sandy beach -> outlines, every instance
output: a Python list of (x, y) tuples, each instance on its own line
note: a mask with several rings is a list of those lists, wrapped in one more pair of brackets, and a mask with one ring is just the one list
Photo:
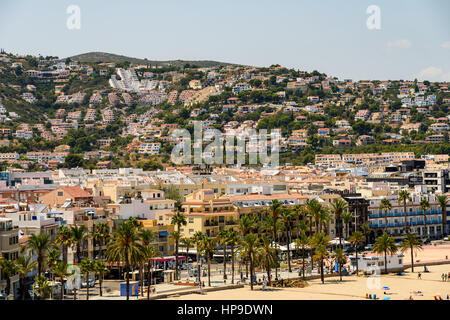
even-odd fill
[[(371, 278), (367, 276), (349, 276), (343, 277), (343, 281), (339, 283), (339, 277), (325, 279), (325, 285), (319, 279), (308, 281), (309, 286), (304, 288), (275, 288), (270, 290), (262, 291), (260, 286), (256, 286), (252, 292), (249, 287), (211, 292), (204, 295), (194, 294), (172, 297), (168, 299), (191, 300), (203, 300), (207, 299), (216, 300), (241, 299), (246, 300), (351, 300), (365, 299), (366, 294), (375, 294), (377, 298), (382, 299), (388, 297), (392, 300), (404, 300), (411, 297), (415, 300), (433, 300), (435, 295), (441, 295), (445, 301), (450, 293), (450, 280), (444, 283), (441, 279), (441, 273), (450, 273), (450, 264), (445, 265), (427, 266), (429, 273), (424, 273), (424, 266), (416, 267), (413, 274), (409, 268), (404, 275), (389, 274)], [(436, 246), (432, 245), (424, 246), (423, 250), (417, 252), (414, 257), (415, 262), (428, 262), (440, 260), (444, 260), (446, 256), (450, 256), (450, 243)], [(405, 263), (410, 264), (410, 253), (408, 250), (405, 254)], [(421, 291), (422, 295), (418, 295), (413, 292)], [(420, 271), (422, 280), (417, 278)], [(382, 289), (387, 286), (389, 290)]]

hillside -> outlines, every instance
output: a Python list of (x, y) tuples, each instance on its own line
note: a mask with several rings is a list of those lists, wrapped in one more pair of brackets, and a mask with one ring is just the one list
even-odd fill
[(128, 61), (133, 64), (146, 64), (162, 66), (175, 65), (173, 66), (182, 67), (187, 63), (195, 65), (202, 67), (217, 66), (221, 66), (232, 65), (231, 63), (227, 63), (214, 61), (204, 60), (199, 61), (177, 60), (160, 61), (150, 60), (143, 59), (130, 57), (114, 54), (102, 52), (89, 52), (87, 53), (81, 54), (69, 57), (70, 59), (81, 62), (89, 62), (93, 63), (100, 62), (113, 62), (115, 63)]

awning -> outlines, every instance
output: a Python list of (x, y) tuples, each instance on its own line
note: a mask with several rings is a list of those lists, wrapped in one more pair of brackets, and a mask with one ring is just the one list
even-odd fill
[(163, 236), (168, 236), (169, 235), (168, 231), (160, 231), (158, 232), (160, 237)]

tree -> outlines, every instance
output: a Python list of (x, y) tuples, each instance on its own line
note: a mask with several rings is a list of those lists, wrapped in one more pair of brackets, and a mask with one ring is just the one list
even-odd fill
[(6, 287), (5, 291), (8, 296), (11, 292), (11, 277), (15, 275), (16, 274), (18, 270), (17, 269), (16, 263), (12, 260), (7, 259), (2, 257), (1, 259), (0, 257), (0, 268), (1, 272), (6, 279), (7, 281)]
[(418, 250), (422, 250), (422, 242), (421, 240), (417, 238), (416, 234), (412, 233), (408, 233), (402, 242), (401, 249), (402, 252), (407, 252), (405, 251), (410, 250), (411, 256), (411, 260), (412, 272), (414, 272), (414, 252)]
[(392, 210), (392, 206), (390, 202), (387, 198), (383, 198), (380, 203), (379, 209), (384, 211), (385, 215), (385, 232), (387, 232), (388, 222), (387, 218), (388, 216), (388, 211)]
[(301, 236), (294, 241), (295, 243), (296, 249), (300, 248), (302, 251), (302, 275), (304, 281), (305, 279), (305, 253), (306, 249), (309, 249), (310, 239), (303, 233)]
[(26, 246), (29, 250), (30, 249), (36, 254), (37, 258), (38, 272), (38, 276), (40, 276), (43, 271), (46, 255), (51, 246), (50, 237), (49, 239), (49, 234), (45, 233), (41, 233), (37, 235), (33, 234), (31, 235)]
[(58, 277), (59, 277), (61, 285), (61, 294), (60, 299), (63, 300), (64, 300), (64, 283), (65, 283), (64, 279), (72, 274), (67, 271), (67, 263), (66, 263), (63, 261), (58, 261), (58, 262), (54, 268), (53, 273)]
[(110, 228), (107, 222), (100, 222), (102, 223), (94, 224), (93, 228), (94, 228), (92, 235), (93, 240), (99, 243), (100, 249), (100, 258), (103, 259), (104, 257), (104, 252), (103, 247), (108, 241), (110, 237)]
[(235, 266), (235, 249), (238, 244), (240, 239), (238, 235), (234, 230), (230, 229), (228, 233), (228, 238), (227, 242), (230, 246), (230, 250), (232, 267), (232, 278), (231, 283), (234, 284)]
[(352, 220), (353, 216), (351, 212), (349, 211), (344, 211), (341, 215), (341, 220), (345, 225), (346, 229), (346, 233), (345, 238), (346, 240), (349, 236), (350, 231), (350, 223)]
[(312, 246), (316, 248), (316, 256), (320, 261), (320, 269), (322, 285), (324, 282), (324, 274), (323, 270), (324, 260), (327, 256), (328, 255), (327, 246), (329, 246), (330, 238), (323, 232), (319, 232), (314, 235), (311, 241)]
[(448, 203), (448, 200), (447, 195), (443, 194), (441, 195), (437, 195), (437, 199), (438, 203), (441, 208), (442, 212), (442, 231), (444, 238), (447, 234), (446, 229), (447, 219), (447, 215), (446, 211)]
[(115, 231), (113, 239), (108, 245), (106, 252), (107, 260), (111, 262), (116, 262), (125, 265), (127, 294), (127, 300), (129, 300), (129, 274), (131, 267), (138, 265), (143, 256), (142, 247), (139, 243), (139, 239), (135, 225), (130, 221), (126, 221)]
[(342, 265), (344, 265), (347, 261), (344, 251), (342, 248), (337, 248), (334, 252), (333, 257), (338, 264), (339, 268), (339, 273), (340, 281), (342, 281), (342, 274), (341, 269), (342, 271)]
[[(151, 253), (155, 250), (152, 250), (153, 246), (150, 244), (156, 239), (156, 233), (149, 229), (143, 229), (139, 231), (139, 238), (141, 242), (144, 257), (143, 261), (144, 263), (140, 267), (140, 273), (141, 291), (141, 295), (143, 295), (144, 281), (143, 272), (145, 264), (147, 266), (147, 276), (150, 277), (150, 259), (153, 257)], [(147, 277), (148, 281), (148, 289), (147, 287), (148, 295), (149, 299), (150, 281)]]
[(76, 262), (77, 264), (81, 262), (81, 246), (86, 238), (87, 238), (87, 231), (85, 226), (84, 225), (78, 226), (76, 225), (71, 227), (71, 242), (74, 247), (75, 247), (76, 251), (76, 258), (77, 258)]
[(211, 286), (210, 277), (210, 263), (211, 257), (213, 253), (215, 250), (216, 243), (214, 239), (207, 236), (203, 236), (201, 240), (201, 247), (202, 251), (206, 257), (207, 258), (208, 270), (208, 284), (209, 288)]
[(365, 236), (360, 231), (356, 231), (350, 236), (349, 240), (350, 244), (351, 242), (355, 248), (356, 264), (356, 271), (357, 275), (359, 274), (358, 259), (358, 246), (364, 243), (365, 239)]
[(79, 156), (81, 155), (74, 154), (70, 154), (65, 158), (64, 167), (69, 168), (83, 167), (84, 163), (83, 157)]
[(334, 200), (331, 204), (331, 211), (334, 213), (339, 235), (339, 247), (342, 248), (342, 229), (343, 229), (341, 216), (347, 209), (348, 211), (348, 204), (344, 199), (338, 198), (339, 199), (334, 199)]
[(89, 274), (95, 270), (95, 262), (88, 257), (82, 260), (80, 264), (80, 270), (83, 275), (84, 273), (84, 275), (86, 282), (86, 286), (87, 290), (86, 295), (86, 300), (89, 300), (89, 287), (90, 289), (89, 280)]
[(294, 217), (291, 210), (288, 208), (283, 208), (282, 212), (281, 210), (280, 218), (283, 224), (284, 224), (285, 230), (287, 234), (287, 242), (288, 268), (289, 272), (292, 272), (291, 265), (290, 249), (291, 235), (290, 237), (291, 231), (291, 224)]
[(278, 252), (281, 250), (271, 247), (271, 238), (264, 236), (261, 240), (261, 245), (258, 249), (257, 254), (257, 258), (258, 264), (261, 268), (266, 270), (269, 286), (271, 286), (271, 268), (274, 267), (276, 268), (278, 265)]
[(62, 247), (63, 262), (67, 264), (68, 247), (71, 245), (71, 231), (67, 226), (63, 225), (58, 228), (58, 231), (55, 240), (55, 244), (56, 244)]
[(15, 262), (17, 271), (18, 272), (20, 277), (21, 295), (21, 299), (25, 301), (26, 287), (25, 281), (28, 273), (33, 271), (37, 265), (36, 261), (33, 261), (31, 254), (27, 257), (23, 256), (19, 256), (16, 260)]
[(45, 299), (45, 297), (49, 295), (52, 291), (52, 286), (51, 288), (50, 283), (47, 278), (43, 275), (37, 275), (35, 279), (34, 288), (38, 291), (39, 295), (39, 299)]
[(421, 200), (419, 206), (420, 204), (420, 209), (423, 211), (424, 221), (425, 237), (428, 237), (428, 231), (427, 224), (426, 211), (430, 208), (430, 204), (428, 200), (424, 198), (424, 199)]
[(410, 192), (409, 194), (408, 190), (401, 190), (398, 195), (398, 200), (399, 204), (402, 203), (404, 208), (404, 212), (405, 220), (404, 218), (405, 225), (404, 230), (406, 234), (407, 226), (407, 220), (406, 203), (407, 201), (411, 201)]
[(254, 272), (254, 265), (256, 260), (257, 252), (257, 251), (260, 246), (259, 240), (256, 234), (247, 234), (242, 241), (240, 250), (242, 255), (248, 258), (250, 266), (250, 282), (251, 290), (253, 290)]
[(372, 251), (378, 254), (384, 254), (384, 261), (385, 273), (388, 273), (387, 266), (387, 255), (388, 253), (392, 255), (396, 253), (398, 249), (397, 248), (394, 238), (389, 235), (385, 232), (385, 233), (377, 238), (376, 238)]
[(227, 252), (226, 247), (227, 249), (228, 239), (229, 239), (228, 236), (229, 230), (227, 229), (223, 229), (221, 230), (220, 230), (217, 237), (217, 241), (223, 248), (223, 278), (225, 281), (226, 277), (226, 266)]
[(175, 260), (176, 258), (175, 265), (176, 263), (175, 272), (175, 280), (178, 280), (178, 274), (179, 270), (178, 265), (179, 243), (180, 237), (181, 239), (180, 229), (183, 224), (183, 226), (187, 225), (187, 221), (186, 217), (183, 213), (179, 212), (177, 212), (172, 216), (171, 220), (171, 224), (176, 225), (177, 229), (177, 230), (173, 232), (172, 236), (175, 240)]

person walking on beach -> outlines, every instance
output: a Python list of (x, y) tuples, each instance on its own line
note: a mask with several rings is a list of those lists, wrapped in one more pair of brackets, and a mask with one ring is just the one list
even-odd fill
[(419, 271), (418, 275), (418, 279), (421, 279), (421, 273)]
[(444, 274), (442, 272), (441, 277), (441, 278), (444, 283)]

